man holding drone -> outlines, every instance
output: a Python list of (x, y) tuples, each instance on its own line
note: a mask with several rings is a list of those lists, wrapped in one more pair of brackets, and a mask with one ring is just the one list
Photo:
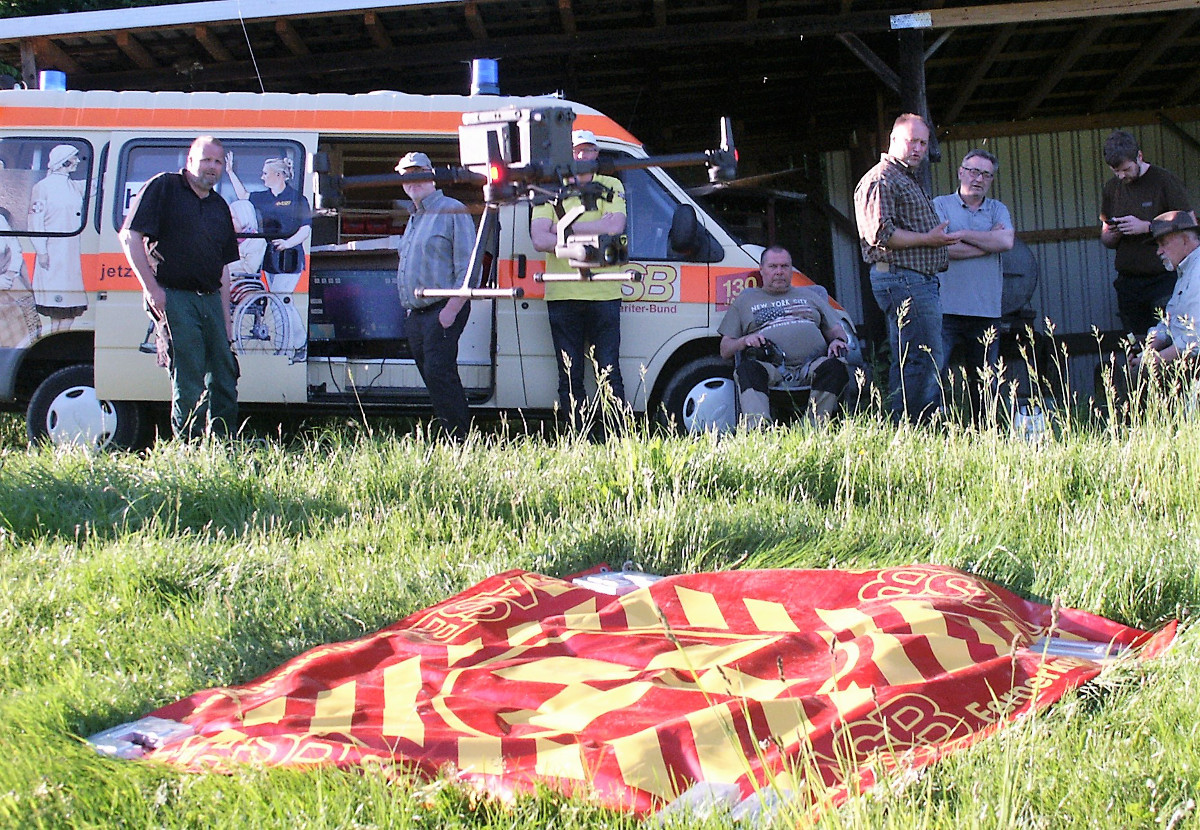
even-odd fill
[[(560, 412), (569, 415), (572, 424), (579, 427), (581, 410), (586, 398), (583, 385), (587, 344), (593, 345), (599, 381), (606, 379), (614, 399), (624, 401), (624, 387), (619, 364), (620, 336), (621, 280), (595, 279), (582, 275), (578, 279), (545, 281), (545, 296), (557, 363)], [(589, 207), (570, 227), (573, 234), (623, 234), (627, 225), (623, 183), (615, 177), (580, 173), (575, 179), (575, 184), (599, 190), (594, 209)], [(573, 194), (558, 204), (548, 203), (533, 208), (531, 236), (535, 249), (547, 253), (546, 272), (551, 275), (576, 273), (576, 269), (553, 253), (558, 241), (557, 224), (561, 218), (585, 203), (583, 195)], [(599, 152), (594, 134), (586, 129), (572, 132), (573, 155), (576, 161), (595, 162)], [(606, 269), (594, 269), (598, 273), (623, 270), (619, 265)]]

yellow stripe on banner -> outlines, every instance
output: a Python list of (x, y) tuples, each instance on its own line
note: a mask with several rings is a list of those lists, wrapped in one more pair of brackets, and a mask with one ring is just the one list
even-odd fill
[(418, 695), (422, 685), (421, 660), (417, 656), (383, 669), (384, 704), (382, 722), (382, 735), (386, 737), (396, 737), (409, 740), (420, 746), (424, 746), (425, 736), (423, 723), (417, 710)]
[(233, 744), (241, 741), (247, 737), (244, 733), (237, 730), (230, 729), (226, 729), (206, 739), (209, 744), (216, 745)]
[(574, 683), (596, 680), (620, 680), (636, 676), (640, 671), (628, 666), (602, 660), (568, 656), (544, 657), (524, 663), (519, 663), (494, 670), (493, 674), (506, 680), (551, 683), (558, 685), (566, 681)]
[(708, 783), (734, 783), (748, 771), (748, 766), (734, 729), (731, 713), (725, 706), (706, 708), (686, 714), (693, 736), (697, 757), (702, 773), (702, 780)]
[(912, 600), (897, 600), (893, 604), (915, 635), (924, 636), (942, 668), (951, 672), (974, 665), (977, 661), (970, 655), (967, 642), (959, 637), (953, 637), (949, 634), (945, 615), (926, 601)]
[(517, 646), (525, 643), (535, 638), (541, 634), (543, 629), (539, 622), (534, 621), (520, 624), (509, 629), (506, 633), (507, 642), (509, 646)]
[(871, 661), (884, 677), (889, 685), (896, 686), (924, 683), (926, 679), (924, 674), (912, 661), (905, 649), (903, 641), (897, 636), (880, 632), (875, 632), (864, 635), (873, 643)]
[(967, 617), (968, 621), (977, 634), (981, 643), (994, 647), (999, 655), (1006, 656), (1012, 652), (1012, 640), (1020, 632), (1015, 626), (1005, 621), (1001, 624), (1009, 634), (1007, 638), (993, 630), (984, 620), (974, 617)]
[(617, 598), (618, 602), (625, 611), (627, 628), (649, 628), (662, 629), (662, 623), (649, 589), (643, 588)]
[(878, 626), (870, 616), (854, 608), (845, 608), (841, 609), (814, 609), (814, 611), (833, 632), (847, 632), (859, 637), (868, 631), (877, 630)]
[(756, 627), (763, 631), (798, 633), (799, 629), (788, 613), (786, 607), (781, 603), (747, 598), (742, 601)]
[(863, 706), (872, 702), (873, 696), (871, 689), (852, 684), (848, 689), (841, 691), (835, 691), (828, 694), (828, 698), (837, 711), (840, 717), (844, 720)]
[(784, 747), (791, 747), (808, 739), (816, 729), (808, 718), (800, 701), (796, 699), (782, 699), (762, 702), (763, 711), (766, 718), (770, 735), (776, 737)]
[(279, 697), (243, 713), (242, 718), (243, 725), (247, 727), (270, 723), (277, 723), (285, 716), (287, 697)]
[(562, 732), (579, 732), (599, 717), (634, 705), (648, 692), (652, 684), (645, 682), (623, 684), (607, 690), (598, 690), (584, 683), (573, 683), (541, 704), (536, 715), (527, 720), (530, 725)]
[(469, 771), (481, 774), (499, 774), (504, 772), (504, 764), (501, 749), (501, 738), (492, 736), (473, 736), (458, 738), (458, 768), (462, 771)]
[(319, 734), (333, 732), (350, 732), (356, 703), (356, 681), (349, 681), (328, 690), (318, 693), (315, 703), (315, 712), (309, 726), (309, 732)]
[(690, 626), (697, 627), (721, 629), (728, 629), (728, 625), (718, 603), (712, 594), (708, 592), (702, 592), (680, 586), (676, 588), (676, 593), (683, 611)]
[(762, 649), (771, 647), (778, 643), (778, 637), (755, 637), (741, 640), (736, 640), (724, 645), (697, 644), (665, 651), (655, 656), (647, 665), (647, 670), (677, 669), (682, 670), (693, 670), (698, 673), (717, 665), (723, 666), (752, 654)]
[(765, 679), (744, 673), (727, 666), (718, 671), (712, 668), (701, 675), (699, 685), (702, 690), (713, 693), (750, 698), (756, 700), (774, 700), (789, 685), (777, 676), (769, 679)]
[(668, 801), (676, 797), (677, 793), (669, 774), (656, 730), (652, 728), (611, 741), (611, 745), (624, 781), (627, 786), (643, 790)]
[(595, 598), (591, 598), (564, 613), (564, 627), (568, 629), (588, 631), (594, 631), (602, 629), (597, 611)]
[(542, 739), (535, 739), (536, 755), (536, 773), (542, 776), (580, 780), (585, 780), (583, 764), (578, 745), (573, 743), (565, 745)]
[(447, 665), (451, 666), (455, 665), (462, 660), (475, 654), (483, 648), (483, 642), (481, 637), (464, 644), (451, 644), (447, 646)]

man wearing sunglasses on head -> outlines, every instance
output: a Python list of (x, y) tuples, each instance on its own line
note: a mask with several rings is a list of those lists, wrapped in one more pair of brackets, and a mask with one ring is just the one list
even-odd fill
[[(998, 338), (1003, 282), (1001, 254), (1013, 247), (1015, 233), (1008, 208), (1001, 202), (988, 196), (998, 165), (996, 157), (986, 150), (972, 149), (964, 157), (958, 171), (959, 186), (956, 192), (934, 198), (934, 206), (940, 220), (949, 223), (947, 231), (959, 233), (959, 240), (948, 247), (949, 268), (940, 281), (940, 297), (943, 315), (942, 336), (942, 371), (951, 361), (951, 354), (957, 349), (971, 381), (978, 379), (980, 370), (997, 367), (999, 348)], [(971, 382), (972, 398), (977, 401), (977, 386)]]

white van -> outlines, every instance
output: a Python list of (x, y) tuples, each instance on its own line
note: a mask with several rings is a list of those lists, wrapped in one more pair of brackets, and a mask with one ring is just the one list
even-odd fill
[[(646, 157), (642, 146), (615, 122), (591, 108), (553, 98), (423, 96), (384, 91), (365, 95), (70, 91), (0, 91), (0, 408), (26, 411), (30, 439), (133, 447), (146, 440), (150, 411), (170, 401), (169, 377), (158, 365), (139, 286), (122, 253), (117, 234), (134, 194), (156, 173), (182, 169), (190, 143), (198, 134), (216, 134), (233, 154), (236, 183), (227, 174), (216, 189), (232, 203), (265, 186), (259, 179), (265, 159), (288, 159), (294, 175), (290, 183), (312, 207), (312, 235), (286, 268), (297, 269), (283, 291), (260, 269), (234, 279), (233, 312), (240, 364), (239, 401), (243, 409), (426, 413), (429, 399), (407, 347), (395, 284), (395, 251), (386, 249), (311, 251), (316, 248), (401, 234), (406, 220), (400, 188), (385, 183), (343, 189), (335, 206), (326, 191), (342, 178), (389, 174), (404, 153), (421, 149), (439, 166), (459, 162), (458, 129), (466, 112), (510, 107), (572, 107), (577, 127), (595, 132), (604, 155)], [(731, 297), (757, 279), (758, 247), (743, 249), (660, 168), (624, 170), (631, 266), (643, 279), (623, 284), (621, 367), (631, 405), (693, 430), (730, 424), (734, 409), (729, 365), (718, 357), (717, 326)], [(545, 261), (529, 241), (530, 207), (523, 203), (502, 207), (500, 253), (490, 277), (494, 287), (524, 289), (518, 298), (475, 300), (460, 352), (460, 372), (472, 407), (480, 411), (553, 410), (558, 379), (539, 274)], [(483, 208), (480, 189), (465, 186), (448, 192), (468, 204)]]

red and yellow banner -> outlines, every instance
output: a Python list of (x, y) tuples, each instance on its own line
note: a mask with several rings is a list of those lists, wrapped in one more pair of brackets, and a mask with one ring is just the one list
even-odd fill
[(606, 596), (556, 578), (520, 571), (505, 572), (370, 636), (311, 650), (249, 684), (203, 691), (152, 714), (188, 724), (196, 733), (145, 755), (190, 770), (228, 770), (238, 763), (304, 765), (392, 762), (432, 774), (449, 772), (503, 797), (539, 783), (642, 814), (659, 809), (700, 781), (749, 797), (787, 770), (787, 788), (837, 802), (849, 787), (869, 786), (882, 769), (927, 764), (943, 753), (971, 743), (1024, 712), (1047, 705), (1100, 672), (1107, 653), (1152, 643), (1143, 653), (1161, 650), (1173, 637), (1174, 625), (1155, 636), (1083, 612), (1043, 607), (956, 569), (925, 566), (867, 571), (740, 571), (673, 576), (624, 596)]

